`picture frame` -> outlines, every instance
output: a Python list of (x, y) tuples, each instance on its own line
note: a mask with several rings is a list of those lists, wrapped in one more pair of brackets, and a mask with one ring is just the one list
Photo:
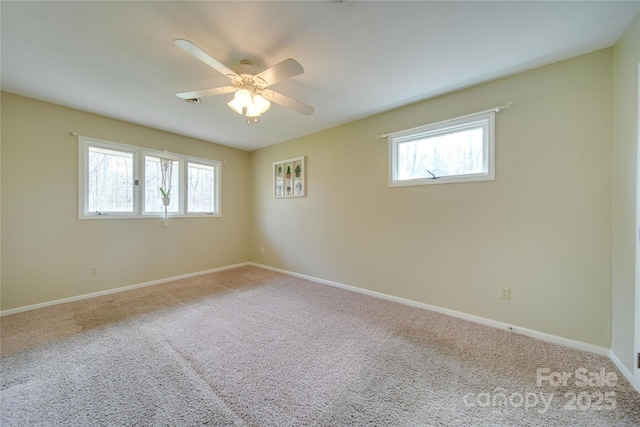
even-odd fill
[(306, 171), (304, 155), (299, 157), (291, 158), (274, 162), (272, 167), (273, 175), (273, 194), (274, 198), (283, 198), (304, 197), (306, 193), (305, 173)]

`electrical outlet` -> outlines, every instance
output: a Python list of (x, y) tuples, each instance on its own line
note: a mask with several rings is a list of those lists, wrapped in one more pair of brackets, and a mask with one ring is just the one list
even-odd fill
[(499, 298), (502, 299), (509, 300), (510, 298), (510, 288), (499, 288)]
[(92, 276), (96, 276), (98, 274), (97, 269), (97, 267), (90, 267), (89, 271), (89, 275)]
[(260, 249), (260, 253), (264, 254), (265, 250), (264, 247), (261, 247)]

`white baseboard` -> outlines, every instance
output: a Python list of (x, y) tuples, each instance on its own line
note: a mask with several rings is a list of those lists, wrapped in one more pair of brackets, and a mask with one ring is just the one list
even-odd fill
[(620, 360), (613, 350), (610, 350), (609, 357), (616, 366), (629, 382), (635, 389), (639, 391), (639, 385), (635, 383), (636, 381), (633, 374)]
[(54, 305), (112, 294), (167, 282), (240, 267), (249, 265), (328, 285), (414, 307), (420, 308), (504, 330), (528, 336), (552, 343), (609, 357), (630, 382), (634, 384), (633, 376), (624, 366), (613, 352), (608, 348), (598, 346), (525, 328), (511, 325), (490, 319), (436, 306), (394, 296), (361, 288), (298, 273), (252, 262), (246, 262), (237, 264), (146, 282), (92, 293), (0, 311), (0, 317)]
[(436, 312), (469, 321), (500, 329), (505, 330), (539, 339), (543, 341), (593, 353), (600, 355), (609, 357), (611, 353), (610, 349), (579, 341), (574, 340), (508, 324), (490, 319), (461, 312), (390, 295), (323, 279), (251, 262), (250, 265), (309, 280), (315, 282), (332, 286), (379, 298), (403, 304)]
[(207, 274), (240, 267), (251, 264), (248, 262), (236, 264), (192, 273), (140, 283), (97, 292), (90, 293), (31, 305), (11, 309), (0, 311), (0, 317), (13, 314), (45, 307), (64, 303), (82, 300), (111, 294), (159, 284), (181, 279)]

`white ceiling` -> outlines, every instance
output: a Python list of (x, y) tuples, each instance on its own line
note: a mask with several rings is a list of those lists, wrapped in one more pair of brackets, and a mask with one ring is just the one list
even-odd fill
[[(371, 1), (230, 1), (32, 2), (3, 0), (0, 4), (1, 30), (1, 90), (250, 151), (458, 89), (613, 45), (640, 9), (640, 1), (499, 2)], [(243, 118), (225, 105), (233, 95), (207, 96), (200, 105), (190, 105), (175, 96), (176, 92), (226, 85), (230, 80), (172, 44), (175, 38), (186, 38), (232, 69), (243, 59), (252, 60), (261, 70), (292, 57), (304, 67), (305, 73), (274, 85), (273, 90), (316, 107), (313, 115), (305, 116), (274, 104), (257, 125), (247, 125)]]

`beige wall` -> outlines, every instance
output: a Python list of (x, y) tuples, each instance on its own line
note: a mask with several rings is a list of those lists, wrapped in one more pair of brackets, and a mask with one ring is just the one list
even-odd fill
[[(613, 170), (613, 79), (614, 49), (606, 49), (378, 115), (250, 153), (248, 153), (10, 94), (2, 93), (1, 233), (3, 310), (229, 265), (247, 260), (467, 313), (604, 347), (611, 345), (611, 293), (612, 223), (622, 234), (629, 224), (617, 218), (629, 214), (625, 208), (612, 219), (612, 197), (627, 186)], [(87, 136), (226, 161), (223, 167), (222, 218), (173, 219), (165, 229), (161, 220), (149, 219), (94, 221), (77, 219), (77, 142), (71, 130)], [(393, 188), (387, 186), (387, 140), (376, 140), (373, 135), (400, 130), (489, 108), (513, 99), (515, 107), (497, 114), (497, 181), (487, 182)], [(299, 199), (272, 199), (271, 165), (274, 161), (305, 154), (307, 165), (307, 196)], [(623, 316), (614, 317), (614, 331), (624, 342), (633, 331), (615, 325), (628, 320), (628, 303)], [(511, 287), (511, 301), (497, 299), (498, 287)], [(614, 309), (626, 299), (628, 287), (614, 294)], [(89, 278), (89, 266), (98, 266), (99, 275)], [(621, 274), (628, 274), (628, 260), (621, 263)], [(628, 237), (612, 241), (628, 245)], [(627, 87), (616, 86), (616, 97)]]
[[(2, 156), (1, 175), (2, 217), (1, 232), (2, 270), (1, 293), (3, 310), (191, 273), (247, 261), (249, 242), (247, 226), (249, 222), (249, 153), (10, 94), (2, 93), (1, 103), (2, 119)], [(171, 219), (168, 227), (163, 227), (160, 219), (78, 220), (77, 197), (77, 138), (70, 135), (71, 130), (91, 137), (212, 159), (226, 161), (222, 168), (222, 217)], [(98, 267), (98, 276), (89, 277), (89, 266)]]
[[(612, 49), (606, 49), (361, 120), (250, 153), (253, 176), (253, 200), (251, 260), (263, 264), (516, 325), (604, 347), (610, 346), (612, 182)], [(515, 106), (496, 115), (496, 181), (487, 182), (392, 188), (387, 187), (387, 140), (375, 140), (374, 134), (397, 131), (490, 108), (512, 99)], [(273, 200), (271, 162), (305, 154), (307, 165), (307, 197)], [(511, 287), (511, 301), (498, 299), (498, 287)]]
[(636, 282), (636, 239), (637, 181), (638, 112), (638, 67), (640, 63), (640, 15), (638, 15), (614, 48), (614, 139), (613, 196), (613, 270), (612, 315), (612, 351), (629, 372), (634, 372), (634, 336), (634, 321)]

